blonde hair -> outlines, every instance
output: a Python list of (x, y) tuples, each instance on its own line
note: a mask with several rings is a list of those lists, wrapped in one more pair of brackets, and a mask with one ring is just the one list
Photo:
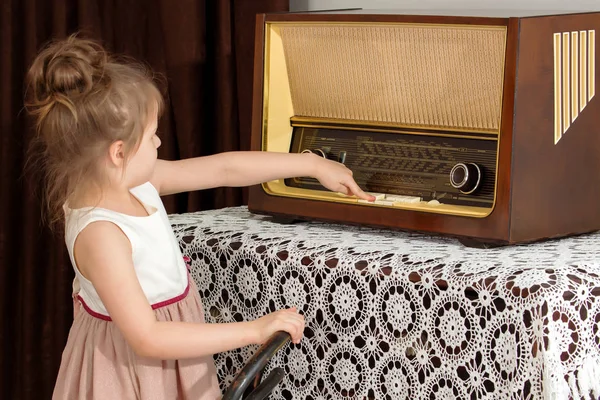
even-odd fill
[(26, 109), (35, 119), (36, 135), (29, 149), (37, 154), (29, 156), (45, 180), (43, 196), (50, 225), (63, 220), (63, 206), (81, 183), (86, 182), (98, 183), (97, 161), (105, 154), (111, 143), (120, 140), (124, 142), (126, 160), (136, 151), (155, 106), (161, 114), (163, 106), (163, 97), (155, 84), (150, 70), (139, 63), (118, 61), (96, 42), (79, 38), (74, 35), (63, 40), (52, 42), (37, 55), (27, 74)]

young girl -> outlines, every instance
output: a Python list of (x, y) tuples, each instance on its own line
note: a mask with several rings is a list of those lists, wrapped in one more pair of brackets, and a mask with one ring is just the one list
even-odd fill
[(293, 309), (280, 310), (253, 321), (223, 324), (206, 324), (198, 293), (189, 274), (159, 196), (214, 187), (251, 185), (279, 178), (313, 175), (328, 189), (371, 200), (358, 186), (346, 166), (309, 154), (288, 154), (260, 152), (233, 152), (172, 162), (156, 159), (161, 141), (155, 134), (163, 103), (162, 97), (146, 71), (138, 65), (119, 63), (94, 42), (72, 37), (51, 44), (37, 55), (28, 73), (28, 109), (37, 121), (38, 142), (43, 150), (40, 156), (46, 181), (46, 199), (52, 221), (64, 221), (65, 240), (76, 277), (74, 283), (75, 317), (63, 355), (54, 393), (54, 399), (214, 399), (221, 396), (211, 355), (251, 344), (261, 344), (278, 330), (288, 331), (296, 344), (302, 337), (305, 319)]

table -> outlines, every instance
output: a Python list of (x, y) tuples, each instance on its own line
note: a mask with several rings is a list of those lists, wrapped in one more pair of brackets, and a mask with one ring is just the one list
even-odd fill
[[(271, 360), (270, 368), (283, 365), (287, 375), (273, 393), (272, 399), (374, 398), (379, 399), (552, 399), (585, 398), (593, 390), (596, 399), (600, 394), (600, 233), (534, 244), (490, 249), (466, 248), (453, 239), (411, 233), (311, 222), (283, 225), (272, 222), (270, 217), (250, 214), (245, 206), (169, 216), (184, 254), (191, 258), (191, 272), (201, 294), (209, 323), (251, 320), (280, 308), (295, 306), (306, 316), (305, 337), (299, 345), (287, 345)], [(219, 377), (224, 388), (258, 347), (250, 347), (215, 355)]]

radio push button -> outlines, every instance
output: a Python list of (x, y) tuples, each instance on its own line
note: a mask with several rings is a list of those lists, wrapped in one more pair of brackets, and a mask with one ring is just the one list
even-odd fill
[(386, 194), (380, 193), (366, 192), (367, 194), (375, 197), (375, 201), (371, 201), (359, 199), (358, 201), (359, 203), (392, 206), (400, 206), (403, 204), (415, 204), (421, 202), (421, 197), (398, 195)]
[(376, 200), (383, 200), (386, 198), (386, 194), (382, 193), (368, 192), (364, 192), (368, 195), (375, 197)]
[(386, 195), (386, 200), (390, 200), (396, 203), (413, 204), (419, 203), (423, 200), (421, 199), (423, 198), (415, 196), (393, 195)]
[(480, 185), (482, 177), (481, 170), (477, 164), (473, 163), (458, 163), (450, 170), (450, 182), (453, 187), (460, 190), (463, 194), (470, 194), (476, 191)]

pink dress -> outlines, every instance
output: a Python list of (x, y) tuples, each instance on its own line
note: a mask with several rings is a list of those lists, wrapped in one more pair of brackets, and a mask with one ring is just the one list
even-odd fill
[(104, 220), (113, 222), (124, 232), (131, 242), (134, 267), (140, 283), (159, 321), (179, 321), (204, 323), (204, 315), (198, 292), (188, 272), (158, 192), (149, 182), (130, 191), (145, 206), (150, 215), (143, 217), (135, 217), (100, 208), (88, 209), (70, 209), (65, 206), (66, 223), (64, 235), (76, 276), (74, 283), (75, 317), (62, 358), (54, 392), (53, 399), (124, 399), (161, 400), (188, 399), (193, 400), (221, 398), (213, 357), (209, 356), (194, 359), (172, 360), (162, 360), (140, 357), (135, 354), (111, 319), (90, 281), (79, 273), (73, 258), (73, 246), (77, 236), (85, 226), (94, 221)]

